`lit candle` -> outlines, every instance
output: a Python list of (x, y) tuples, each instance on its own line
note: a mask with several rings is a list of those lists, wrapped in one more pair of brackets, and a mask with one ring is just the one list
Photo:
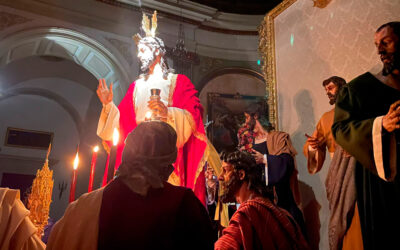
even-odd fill
[(114, 176), (116, 159), (117, 147), (119, 140), (119, 133), (117, 129), (114, 129), (113, 136), (113, 144), (110, 151), (109, 167), (107, 177), (107, 183), (112, 180)]
[(73, 173), (71, 182), (70, 193), (69, 202), (71, 202), (75, 200), (75, 192), (76, 186), (77, 172), (77, 168), (79, 163), (78, 148), (77, 150), (73, 165)]
[(149, 112), (146, 112), (145, 117), (145, 121), (147, 121), (151, 120), (152, 116), (152, 112), (151, 111), (147, 111)]
[(97, 147), (96, 145), (93, 149), (92, 159), (91, 163), (90, 174), (89, 181), (88, 192), (91, 192), (93, 189), (93, 182), (94, 178), (95, 168), (97, 157), (97, 153), (99, 149), (98, 145)]

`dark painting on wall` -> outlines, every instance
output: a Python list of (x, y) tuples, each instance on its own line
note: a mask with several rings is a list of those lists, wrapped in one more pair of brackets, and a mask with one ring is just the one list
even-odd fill
[(208, 112), (206, 121), (207, 123), (207, 133), (208, 137), (218, 152), (225, 150), (231, 150), (238, 146), (237, 132), (239, 128), (244, 122), (244, 110), (251, 105), (257, 104), (260, 108), (261, 113), (260, 116), (269, 119), (267, 98), (264, 96), (249, 96), (237, 94), (233, 95), (232, 94), (208, 93), (207, 100), (207, 110)]
[(5, 142), (5, 146), (31, 148), (46, 150), (48, 149), (50, 143), (52, 142), (54, 134), (51, 132), (37, 131), (18, 128), (14, 128), (8, 127), (7, 129)]

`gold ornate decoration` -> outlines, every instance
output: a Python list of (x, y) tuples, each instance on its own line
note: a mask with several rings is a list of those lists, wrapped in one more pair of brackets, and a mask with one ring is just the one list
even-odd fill
[[(152, 18), (151, 25), (150, 24), (150, 20), (145, 13), (143, 13), (142, 22), (142, 28), (145, 33), (145, 36), (148, 37), (155, 37), (157, 26), (157, 11), (154, 11)], [(137, 45), (142, 38), (140, 35), (141, 34), (136, 34), (133, 36), (133, 40), (134, 40)], [(151, 26), (151, 28), (149, 27)]]
[(53, 187), (54, 183), (53, 176), (53, 171), (49, 169), (48, 164), (48, 159), (51, 149), (51, 145), (50, 143), (48, 150), (45, 162), (41, 170), (37, 170), (36, 178), (34, 179), (28, 199), (28, 208), (30, 211), (29, 217), (33, 223), (38, 229), (37, 234), (41, 239), (42, 234), (43, 236), (44, 228), (48, 222)]
[(279, 130), (278, 118), (277, 95), (276, 69), (275, 50), (275, 40), (274, 19), (285, 10), (295, 2), (298, 0), (285, 0), (277, 6), (274, 9), (267, 13), (258, 29), (259, 33), (259, 51), (263, 60), (262, 72), (263, 72), (267, 87), (269, 110), (269, 119), (272, 125), (274, 125), (275, 129)]
[(313, 0), (313, 7), (324, 8), (333, 0)]

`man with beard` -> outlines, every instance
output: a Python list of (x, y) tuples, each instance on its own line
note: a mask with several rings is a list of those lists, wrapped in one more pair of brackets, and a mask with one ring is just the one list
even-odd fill
[(157, 121), (142, 122), (127, 136), (121, 164), (116, 174), (116, 178), (105, 187), (83, 195), (76, 201), (69, 205), (64, 215), (54, 226), (48, 242), (47, 249), (65, 250), (78, 249), (190, 249), (206, 250), (213, 248), (214, 238), (211, 223), (206, 210), (190, 189), (172, 185), (166, 182), (173, 169), (172, 164), (177, 156), (176, 140), (177, 136), (173, 128), (165, 122)]
[[(354, 172), (355, 164), (355, 159), (335, 143), (331, 129), (334, 118), (334, 108), (323, 114), (317, 125), (313, 135), (308, 137), (303, 149), (303, 152), (307, 159), (307, 167), (310, 174), (315, 174), (320, 171), (324, 163), (327, 149), (332, 159), (325, 182), (327, 197), (329, 202), (330, 216), (328, 230), (328, 234), (330, 250), (345, 249), (355, 250), (362, 249), (362, 240), (359, 216), (356, 203)], [(337, 76), (333, 76), (323, 81), (323, 85), (331, 105), (335, 105), (336, 100), (339, 92), (346, 84), (345, 80)]]
[(356, 197), (362, 232), (362, 237), (364, 244), (364, 249), (395, 249), (399, 244), (400, 226), (400, 193), (399, 164), (397, 159), (399, 155), (400, 101), (400, 22), (391, 22), (383, 25), (376, 30), (374, 40), (384, 68), (379, 73), (373, 74), (368, 72), (357, 77), (341, 90), (336, 103), (335, 116), (332, 131), (337, 143), (358, 160), (355, 169)]
[[(157, 24), (156, 11), (153, 15), (151, 29), (149, 19), (143, 14), (142, 28), (147, 35), (143, 38), (138, 34), (134, 36), (138, 51), (138, 57), (141, 63), (141, 69), (143, 73), (136, 81), (131, 84), (125, 96), (118, 107), (112, 102), (113, 94), (111, 84), (109, 89), (104, 79), (100, 79), (97, 91), (98, 96), (103, 105), (99, 121), (97, 133), (103, 140), (111, 141), (114, 128), (119, 128), (122, 143), (129, 132), (146, 119), (146, 114), (151, 112), (170, 124), (176, 130), (178, 137), (177, 143), (178, 151), (177, 161), (174, 165), (175, 169), (168, 181), (173, 184), (188, 187), (194, 190), (197, 197), (205, 204), (205, 181), (203, 167), (205, 160), (207, 141), (202, 120), (203, 109), (196, 95), (197, 93), (193, 85), (185, 75), (173, 74), (168, 67), (164, 58), (166, 51), (163, 41), (154, 35)], [(118, 169), (124, 144), (120, 143), (117, 150), (116, 167)], [(150, 99), (150, 89), (161, 89), (159, 98)], [(107, 173), (103, 176), (106, 180)]]
[[(323, 114), (317, 124), (316, 128), (311, 136), (308, 137), (303, 149), (303, 151), (307, 159), (307, 167), (310, 174), (314, 174), (318, 172), (322, 167), (325, 159), (327, 149), (332, 158), (335, 151), (335, 142), (331, 131), (331, 127), (333, 123), (334, 115), (334, 107), (331, 110)], [(322, 84), (329, 99), (330, 105), (335, 105), (337, 95), (339, 91), (347, 82), (342, 78), (337, 76), (333, 76), (325, 80), (324, 80)]]
[(271, 201), (272, 195), (265, 184), (262, 179), (262, 169), (258, 167), (253, 156), (246, 152), (236, 151), (231, 153), (222, 155), (222, 172), (219, 177), (222, 187), (221, 201), (225, 203), (232, 202), (240, 203), (240, 206), (231, 219), (227, 228), (223, 230), (222, 235), (215, 244), (215, 250), (232, 249), (278, 249), (282, 250), (291, 249), (308, 249), (308, 246), (297, 224), (288, 212), (274, 205)]

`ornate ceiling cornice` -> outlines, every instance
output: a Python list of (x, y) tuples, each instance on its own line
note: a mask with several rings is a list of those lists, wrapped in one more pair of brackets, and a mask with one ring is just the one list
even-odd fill
[(153, 13), (154, 9), (158, 11), (158, 16), (185, 23), (197, 26), (200, 29), (218, 33), (234, 35), (258, 36), (257, 27), (262, 20), (264, 16), (244, 15), (223, 13), (213, 8), (186, 0), (180, 1), (178, 5), (175, 1), (161, 0), (95, 0), (97, 1), (138, 12)]

